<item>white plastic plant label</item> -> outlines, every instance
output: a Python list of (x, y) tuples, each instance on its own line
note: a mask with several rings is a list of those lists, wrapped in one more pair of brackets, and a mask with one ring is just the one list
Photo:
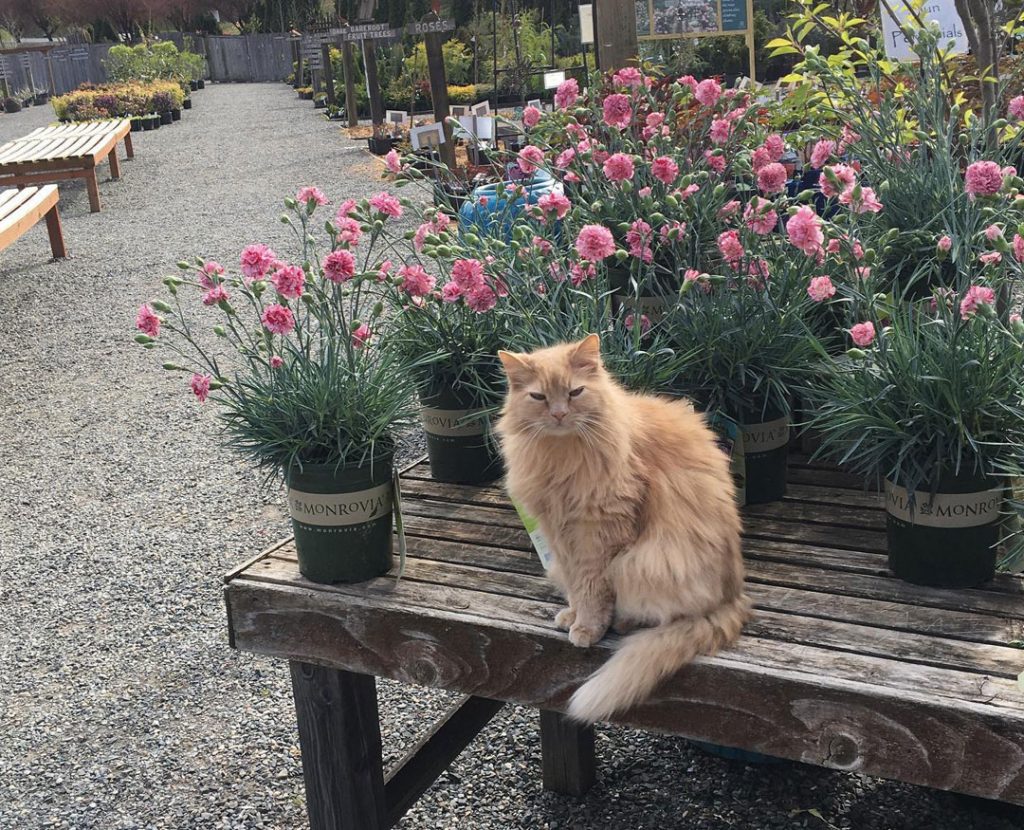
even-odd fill
[(527, 513), (519, 504), (513, 501), (514, 506), (529, 536), (540, 561), (545, 570), (549, 570), (553, 561), (553, 552), (548, 542), (539, 529), (539, 522)]

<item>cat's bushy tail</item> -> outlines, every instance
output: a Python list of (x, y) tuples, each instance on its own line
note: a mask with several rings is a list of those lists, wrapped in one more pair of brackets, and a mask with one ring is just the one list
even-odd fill
[(711, 655), (735, 641), (750, 614), (750, 600), (742, 593), (733, 600), (724, 604), (705, 617), (685, 617), (657, 627), (638, 631), (629, 635), (608, 661), (585, 682), (571, 697), (567, 713), (571, 718), (583, 722), (602, 720), (640, 703), (647, 698), (659, 683), (700, 655)]

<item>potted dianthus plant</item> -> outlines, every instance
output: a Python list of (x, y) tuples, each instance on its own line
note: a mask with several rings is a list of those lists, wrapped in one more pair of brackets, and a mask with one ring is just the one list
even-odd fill
[(138, 311), (136, 340), (146, 348), (167, 352), (164, 369), (185, 375), (188, 387), (200, 402), (216, 402), (228, 445), (286, 483), (300, 571), (316, 582), (361, 581), (385, 573), (392, 564), (393, 463), (397, 428), (414, 416), (412, 385), (382, 312), (382, 305), (357, 270), (356, 253), (362, 230), (348, 215), (352, 203), (344, 204), (334, 222), (327, 222), (329, 245), (323, 248), (313, 236), (316, 210), (328, 201), (317, 188), (304, 188), (287, 203), (282, 219), (295, 229), (301, 252), (291, 263), (263, 245), (250, 245), (241, 254), (239, 271), (234, 273), (213, 261), (180, 262), (181, 273), (163, 280), (169, 296), (143, 305)]

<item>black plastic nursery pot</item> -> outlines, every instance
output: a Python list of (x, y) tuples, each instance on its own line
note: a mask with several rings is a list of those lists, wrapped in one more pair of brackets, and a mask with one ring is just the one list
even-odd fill
[(192, 91), (196, 91), (198, 89), (198, 85), (197, 81), (193, 80), (190, 80), (189, 83), (190, 88)]
[(1000, 536), (1000, 515), (1005, 495), (1005, 487), (992, 479), (972, 474), (943, 476), (937, 488), (924, 484), (919, 485), (913, 496), (905, 489), (887, 480), (885, 484), (885, 496), (889, 567), (895, 576), (908, 582), (936, 587), (963, 588), (978, 586), (994, 578), (997, 554), (996, 546)]
[(175, 109), (171, 110), (171, 117), (173, 121), (179, 121), (181, 118), (181, 109)]
[(160, 121), (155, 117), (146, 116), (141, 119), (142, 129), (145, 131), (149, 131), (155, 129)]
[(160, 123), (163, 125), (168, 125), (172, 123), (173, 119), (172, 113), (169, 111), (160, 113)]
[(367, 139), (370, 152), (376, 155), (386, 155), (393, 147), (393, 140), (389, 137), (370, 137)]
[(503, 465), (493, 437), (489, 435), (489, 429), (482, 410), (473, 406), (474, 402), (467, 393), (448, 388), (429, 395), (421, 395), (421, 414), (432, 475), (435, 480), (446, 483), (479, 484), (495, 480), (503, 474)]
[(186, 98), (183, 102), (183, 109), (188, 110), (192, 108), (192, 101), (190, 98)]
[(132, 132), (138, 132), (144, 130), (143, 120), (139, 118), (132, 118), (130, 122), (130, 128)]
[(608, 268), (609, 286), (612, 290), (611, 299), (613, 313), (617, 314), (621, 310), (627, 314), (638, 310), (653, 322), (659, 322), (671, 308), (677, 299), (674, 289), (661, 285), (642, 285), (637, 293), (631, 283), (631, 271), (629, 267), (615, 265)]
[(320, 583), (365, 581), (386, 573), (392, 567), (393, 453), (380, 453), (363, 464), (327, 465), (304, 465), (300, 471), (297, 467), (287, 473), (288, 500), (300, 572), (307, 579)]
[(765, 411), (757, 410), (744, 412), (737, 421), (743, 437), (744, 487), (745, 504), (762, 504), (781, 500), (785, 495), (786, 489), (790, 428), (790, 417), (771, 410)]
[(205, 80), (200, 78), (197, 82), (197, 87), (200, 91), (201, 90), (205, 88)]

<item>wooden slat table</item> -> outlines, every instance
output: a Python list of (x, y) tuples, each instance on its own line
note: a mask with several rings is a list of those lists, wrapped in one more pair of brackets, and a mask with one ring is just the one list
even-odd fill
[[(1024, 804), (1024, 691), (1016, 681), (1024, 666), (1024, 652), (1010, 644), (1024, 639), (1024, 581), (1004, 574), (984, 589), (950, 591), (908, 585), (886, 573), (884, 516), (879, 495), (861, 490), (847, 475), (794, 461), (784, 502), (745, 509), (745, 544), (749, 589), (758, 609), (737, 646), (713, 658), (702, 658), (664, 684), (651, 702), (622, 715), (617, 722), (833, 768)], [(590, 650), (575, 649), (551, 621), (561, 602), (546, 578), (502, 489), (435, 484), (423, 462), (403, 474), (404, 511), (410, 559), (400, 584), (391, 576), (356, 585), (319, 586), (300, 578), (291, 541), (281, 543), (227, 575), (225, 589), (231, 645), (238, 649), (290, 660), (312, 830), (375, 830), (393, 825), (505, 700), (539, 708), (546, 788), (581, 794), (593, 779), (593, 733), (560, 716), (572, 691), (607, 658), (614, 635)], [(395, 772), (382, 771), (374, 676), (460, 692), (467, 696)]]
[(63, 258), (67, 256), (58, 209), (59, 195), (56, 185), (46, 185), (41, 187), (11, 188), (0, 192), (0, 250), (3, 250), (19, 238), (42, 219), (46, 221), (51, 249), (54, 259)]
[(109, 162), (111, 179), (120, 179), (120, 166), (117, 154), (117, 143), (123, 140), (127, 158), (134, 158), (129, 119), (118, 119), (56, 125), (37, 129), (25, 136), (0, 145), (0, 186), (36, 184), (78, 178), (85, 178), (92, 212), (99, 212), (101, 206), (96, 169), (105, 159)]

